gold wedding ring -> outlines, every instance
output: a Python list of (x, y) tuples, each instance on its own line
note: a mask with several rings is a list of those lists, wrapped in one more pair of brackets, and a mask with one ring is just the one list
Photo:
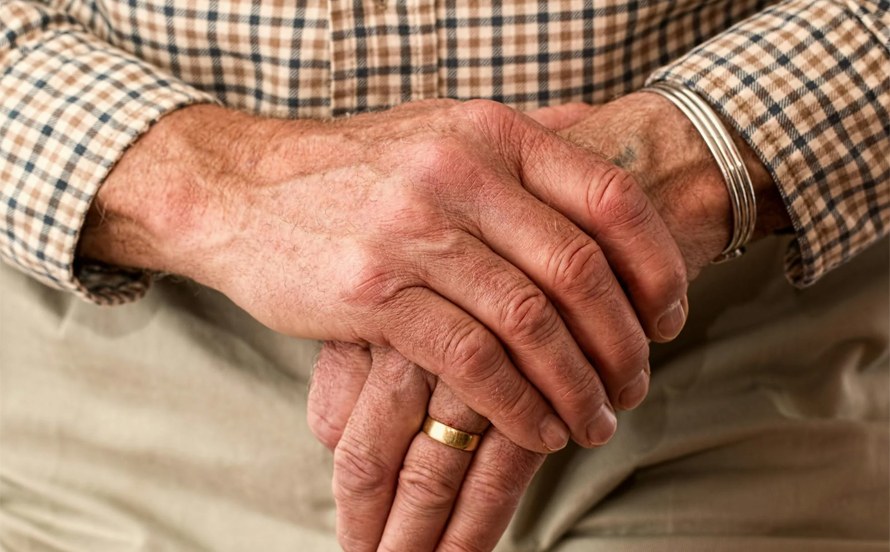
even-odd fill
[(481, 439), (481, 435), (462, 431), (447, 425), (429, 416), (428, 415), (422, 427), (422, 431), (434, 440), (453, 448), (468, 452), (474, 451), (478, 446)]

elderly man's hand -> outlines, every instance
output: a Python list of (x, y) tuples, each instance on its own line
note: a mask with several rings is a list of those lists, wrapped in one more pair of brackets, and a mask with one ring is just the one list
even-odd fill
[[(545, 454), (530, 452), (512, 443), (496, 427), (487, 428), (489, 422), (462, 404), (443, 383), (390, 349), (373, 348), (369, 351), (353, 344), (328, 342), (319, 356), (311, 387), (309, 407), (310, 426), (323, 443), (334, 451), (335, 465), (333, 487), (337, 505), (337, 526), (339, 542), (347, 552), (378, 551), (488, 551), (496, 545), (530, 480), (543, 461)], [(480, 447), (473, 452), (458, 451), (417, 432), (427, 414), (444, 423), (484, 435)]]
[[(388, 111), (329, 122), (275, 120), (253, 117), (210, 105), (185, 108), (162, 119), (125, 154), (100, 190), (81, 241), (81, 255), (116, 264), (185, 275), (220, 290), (263, 323), (286, 334), (389, 346), (442, 379), (466, 405), (487, 418), (514, 442), (538, 453), (563, 447), (570, 434), (585, 447), (604, 442), (616, 428), (609, 401), (627, 407), (638, 404), (648, 387), (648, 336), (669, 340), (682, 328), (686, 279), (679, 251), (645, 194), (625, 171), (561, 139), (526, 116), (494, 102), (442, 101), (413, 103)], [(632, 303), (622, 289), (619, 278), (629, 288)]]
[[(320, 354), (310, 394), (309, 423), (315, 435), (336, 453), (334, 488), (338, 504), (338, 534), (346, 550), (441, 550), (490, 550), (497, 543), (530, 479), (544, 457), (511, 444), (496, 428), (489, 429), (479, 450), (474, 455), (450, 449), (417, 433), (427, 411), (435, 418), (466, 431), (480, 432), (486, 422), (456, 400), (449, 390), (391, 351), (375, 350), (373, 361), (367, 350), (345, 344), (327, 343)], [(678, 240), (691, 278), (722, 250), (729, 233), (728, 202), (720, 173), (689, 121), (661, 97), (648, 94), (634, 94), (601, 107), (577, 105), (539, 110), (531, 116), (588, 148), (634, 171), (667, 219), (673, 236)], [(756, 187), (761, 214), (759, 236), (789, 224), (776, 191), (765, 171), (747, 147), (739, 142)]]

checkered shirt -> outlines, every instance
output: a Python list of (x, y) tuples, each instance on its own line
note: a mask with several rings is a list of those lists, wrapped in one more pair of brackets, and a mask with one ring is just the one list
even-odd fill
[(769, 169), (785, 201), (797, 234), (787, 256), (787, 276), (798, 285), (810, 284), (887, 233), (890, 199), (890, 0), (853, 1), (677, 0), (497, 0), (488, 3), (447, 0), (61, 0), (44, 1), (0, 0), (0, 256), (39, 280), (98, 303), (113, 304), (139, 297), (149, 283), (146, 275), (78, 261), (77, 240), (89, 206), (105, 176), (129, 145), (163, 115), (188, 104), (213, 102), (273, 117), (328, 117), (381, 108), (424, 97), (491, 98), (523, 109), (572, 101), (603, 102), (653, 81), (672, 80), (694, 89), (740, 133)]

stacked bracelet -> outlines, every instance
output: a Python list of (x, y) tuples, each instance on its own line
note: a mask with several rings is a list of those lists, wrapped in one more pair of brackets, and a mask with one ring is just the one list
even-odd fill
[(713, 156), (725, 180), (732, 210), (733, 222), (732, 236), (726, 248), (711, 262), (718, 263), (739, 257), (745, 252), (744, 246), (752, 237), (756, 222), (756, 204), (753, 185), (745, 164), (729, 133), (718, 117), (706, 102), (685, 87), (666, 81), (653, 84), (641, 91), (656, 93), (671, 101), (688, 118), (699, 133)]

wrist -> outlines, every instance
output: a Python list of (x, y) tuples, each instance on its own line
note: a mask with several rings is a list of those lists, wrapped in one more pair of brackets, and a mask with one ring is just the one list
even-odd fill
[(257, 175), (255, 169), (261, 158), (261, 145), (286, 122), (255, 118), (232, 110), (210, 105), (196, 105), (178, 110), (164, 117), (128, 149), (108, 175), (91, 205), (79, 243), (79, 256), (118, 266), (183, 275), (209, 285), (218, 277), (210, 263), (220, 266), (216, 260), (233, 240), (240, 202), (237, 198)]
[[(570, 130), (569, 138), (593, 149), (634, 174), (647, 193), (672, 233), (685, 257), (691, 279), (724, 249), (729, 240), (733, 224), (732, 213), (725, 181), (710, 151), (694, 126), (670, 101), (655, 94), (634, 93), (604, 105), (588, 120)], [(730, 130), (748, 169), (756, 194), (759, 213), (755, 239), (787, 226), (787, 215), (776, 187), (769, 174), (750, 147)]]

